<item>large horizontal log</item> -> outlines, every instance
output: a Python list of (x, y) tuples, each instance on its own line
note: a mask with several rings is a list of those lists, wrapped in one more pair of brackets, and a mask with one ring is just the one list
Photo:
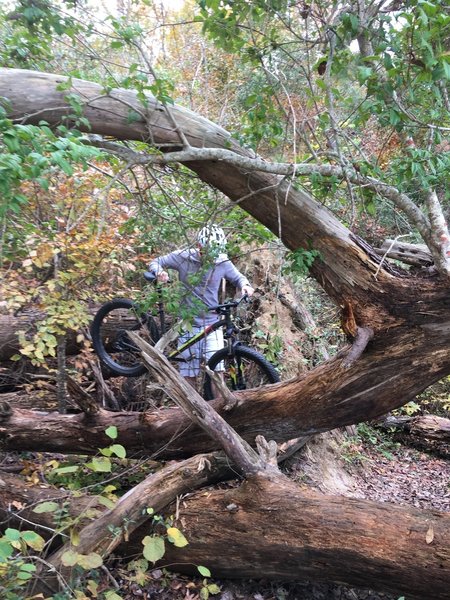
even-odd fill
[[(17, 315), (9, 314), (0, 314), (0, 361), (5, 361), (15, 354), (19, 352), (20, 347), (18, 337), (20, 331), (32, 336), (34, 332), (34, 324), (43, 319), (43, 313), (32, 309), (27, 309)], [(80, 345), (76, 341), (76, 332), (72, 331), (68, 331), (67, 336), (67, 353), (73, 354), (79, 351)]]
[[(192, 572), (197, 564), (207, 566), (216, 578), (259, 578), (288, 581), (330, 581), (402, 595), (412, 600), (448, 600), (448, 575), (450, 571), (450, 515), (442, 513), (363, 500), (324, 495), (302, 489), (297, 484), (282, 477), (261, 478), (256, 476), (237, 487), (196, 492), (166, 510), (167, 514), (179, 514), (178, 525), (190, 544), (181, 549), (166, 545), (166, 553), (160, 565), (179, 571)], [(22, 503), (22, 515), (27, 515), (26, 496), (23, 492), (14, 498), (14, 491), (20, 488), (16, 483), (9, 496), (3, 493), (0, 476), (0, 517), (10, 516)], [(153, 532), (147, 521), (133, 533), (116, 551), (125, 556), (142, 555), (142, 538)], [(62, 493), (42, 484), (40, 491), (30, 490), (28, 501), (33, 502), (57, 497)], [(71, 511), (74, 516), (81, 513), (90, 503), (88, 496), (71, 497)], [(32, 513), (32, 520), (42, 535), (41, 525), (53, 527), (48, 515)], [(212, 475), (216, 468), (211, 464)]]
[[(238, 403), (230, 410), (225, 410), (225, 402), (219, 399), (215, 400), (213, 406), (244, 439), (252, 444), (259, 434), (280, 443), (304, 435), (308, 435), (377, 418), (408, 402), (429, 385), (445, 376), (450, 366), (450, 353), (446, 337), (437, 331), (434, 338), (430, 331), (420, 333), (414, 330), (397, 339), (387, 336), (370, 342), (370, 347), (349, 370), (344, 367), (345, 351), (310, 372), (285, 382), (237, 393)], [(100, 410), (96, 415), (62, 415), (21, 410), (15, 410), (0, 423), (0, 445), (5, 450), (32, 450), (80, 453), (91, 453), (110, 443), (104, 430), (113, 423), (119, 430), (118, 442), (124, 445), (130, 454), (138, 453), (166, 458), (178, 458), (218, 449), (216, 445), (177, 408), (165, 409), (142, 413), (114, 413)], [(421, 376), (417, 377), (417, 367), (420, 363)], [(394, 388), (402, 393), (392, 394)]]
[[(174, 565), (177, 570), (192, 571), (192, 565), (206, 565), (215, 577), (236, 578), (266, 578), (287, 581), (305, 580), (330, 581), (392, 593), (422, 600), (448, 600), (450, 564), (450, 515), (441, 513), (362, 500), (325, 496), (302, 490), (296, 484), (285, 479), (257, 479), (246, 481), (240, 488), (210, 491), (206, 494), (196, 493), (181, 503), (179, 523), (190, 544), (182, 549), (168, 548), (161, 564)], [(139, 551), (139, 544), (146, 530), (136, 530), (131, 542), (122, 550), (130, 553)]]

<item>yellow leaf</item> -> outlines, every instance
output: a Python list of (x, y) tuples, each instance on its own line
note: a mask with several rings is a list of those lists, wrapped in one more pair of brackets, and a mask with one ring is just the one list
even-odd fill
[(80, 539), (79, 533), (78, 530), (72, 528), (70, 531), (70, 540), (72, 545), (76, 547), (77, 546), (79, 545)]
[(87, 587), (86, 585), (87, 588), (94, 598), (96, 598), (98, 595), (98, 583), (93, 580), (88, 580)]
[(427, 544), (431, 544), (433, 542), (434, 538), (434, 530), (432, 526), (430, 526), (426, 534), (426, 542)]
[(64, 566), (73, 566), (78, 563), (78, 558), (79, 556), (77, 552), (71, 550), (67, 550), (69, 551), (64, 552), (61, 557), (61, 561)]
[(171, 527), (167, 529), (167, 532), (169, 541), (173, 543), (176, 547), (180, 547), (180, 548), (185, 546), (189, 543), (185, 537), (179, 529), (172, 527)]
[(103, 559), (98, 553), (92, 552), (86, 555), (78, 554), (77, 563), (83, 568), (87, 570), (94, 569), (100, 567), (103, 563)]

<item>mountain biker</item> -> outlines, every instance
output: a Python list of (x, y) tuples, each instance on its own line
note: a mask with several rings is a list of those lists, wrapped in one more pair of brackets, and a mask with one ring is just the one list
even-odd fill
[[(182, 300), (184, 306), (190, 308), (195, 315), (192, 320), (193, 324), (192, 330), (181, 333), (178, 342), (179, 346), (198, 333), (207, 325), (216, 321), (217, 315), (207, 310), (219, 303), (219, 289), (223, 277), (241, 291), (242, 295), (252, 296), (254, 290), (245, 276), (235, 267), (226, 254), (226, 237), (223, 229), (216, 225), (204, 226), (198, 233), (196, 247), (183, 250), (178, 250), (155, 259), (149, 264), (149, 270), (154, 272), (159, 282), (166, 282), (170, 279), (166, 269), (173, 269), (177, 271), (186, 291)], [(180, 374), (195, 388), (196, 378), (200, 371), (201, 357), (207, 362), (214, 352), (224, 347), (223, 334), (222, 328), (212, 332), (200, 341), (181, 354), (186, 361), (180, 363)], [(217, 365), (216, 370), (223, 370), (223, 366)]]

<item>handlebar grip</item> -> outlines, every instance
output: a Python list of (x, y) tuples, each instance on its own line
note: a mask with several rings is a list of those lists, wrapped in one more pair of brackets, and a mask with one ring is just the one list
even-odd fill
[[(154, 271), (145, 271), (144, 274), (144, 278), (150, 283), (159, 283), (158, 276)], [(168, 284), (170, 281), (170, 279), (168, 279), (167, 282)]]
[(144, 277), (148, 282), (152, 283), (156, 281), (157, 277), (156, 273), (152, 271), (145, 271), (144, 273)]

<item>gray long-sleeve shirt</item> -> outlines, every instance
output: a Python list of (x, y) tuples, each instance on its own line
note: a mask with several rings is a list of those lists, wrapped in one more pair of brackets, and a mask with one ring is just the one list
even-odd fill
[[(219, 256), (212, 267), (205, 269), (198, 251), (193, 249), (179, 250), (155, 259), (149, 264), (149, 270), (158, 273), (163, 270), (174, 269), (178, 271), (180, 280), (186, 288), (186, 295), (184, 301), (187, 306), (193, 306), (193, 296), (198, 298), (208, 307), (217, 306), (220, 283), (223, 277), (238, 289), (246, 285), (250, 285), (248, 279), (241, 273), (236, 268), (226, 255)], [(193, 324), (200, 327), (215, 321), (218, 317), (214, 313), (201, 311), (193, 320)], [(203, 270), (200, 280), (193, 285), (190, 277)]]

